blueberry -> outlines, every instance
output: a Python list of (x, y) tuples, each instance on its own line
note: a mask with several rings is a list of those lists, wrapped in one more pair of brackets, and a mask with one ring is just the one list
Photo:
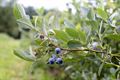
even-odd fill
[(62, 58), (57, 58), (56, 61), (57, 64), (62, 64), (63, 63)]
[(54, 64), (55, 60), (54, 58), (49, 58), (48, 63), (49, 64)]
[(55, 48), (55, 51), (57, 54), (61, 53), (61, 49), (59, 48)]
[(92, 48), (94, 49), (98, 49), (97, 48), (99, 45), (99, 43), (97, 42), (93, 42), (92, 44)]
[(100, 50), (100, 46), (99, 48), (100, 44), (97, 42), (93, 42), (92, 45), (92, 49), (95, 50)]
[(92, 44), (92, 48), (93, 46), (94, 48), (98, 46), (98, 42), (93, 42)]
[(38, 37), (43, 40), (44, 38), (44, 34), (43, 36), (42, 34)]
[(57, 57), (55, 54), (54, 54), (52, 54), (51, 59), (52, 57), (55, 61)]

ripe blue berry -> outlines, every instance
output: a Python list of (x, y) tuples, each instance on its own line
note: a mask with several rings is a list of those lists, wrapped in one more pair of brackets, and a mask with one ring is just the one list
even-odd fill
[(54, 58), (49, 58), (48, 63), (49, 64), (54, 64), (55, 60)]
[(55, 61), (57, 57), (55, 54), (54, 54), (52, 54), (51, 59), (52, 57)]
[(56, 61), (57, 64), (62, 64), (63, 62), (61, 58), (57, 58)]
[(59, 48), (55, 48), (55, 51), (57, 54), (61, 53), (61, 49)]

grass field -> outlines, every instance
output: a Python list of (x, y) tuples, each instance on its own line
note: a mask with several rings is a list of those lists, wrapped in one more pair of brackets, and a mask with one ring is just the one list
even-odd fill
[(0, 80), (53, 80), (51, 76), (46, 74), (45, 74), (43, 70), (39, 70), (41, 71), (36, 75), (35, 73), (35, 75), (31, 75), (29, 74), (31, 63), (32, 62), (28, 62), (23, 60), (19, 58), (13, 54), (13, 50), (20, 47), (21, 44), (19, 43), (22, 41), (18, 40), (15, 40), (4, 34), (0, 34)]
[(28, 79), (27, 74), (29, 72), (23, 70), (29, 69), (27, 68), (30, 67), (26, 65), (29, 65), (29, 62), (27, 62), (17, 57), (13, 54), (13, 49), (17, 48), (18, 47), (19, 47), (20, 42), (19, 40), (15, 40), (11, 38), (4, 34), (0, 34), (0, 80), (26, 80)]

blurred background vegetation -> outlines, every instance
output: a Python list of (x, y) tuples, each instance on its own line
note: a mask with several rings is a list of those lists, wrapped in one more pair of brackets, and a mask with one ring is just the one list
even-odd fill
[(0, 21), (0, 33), (3, 32), (1, 33), (5, 33), (12, 37), (17, 38), (21, 37), (20, 36), (20, 30), (19, 32), (18, 27), (16, 23), (15, 18), (14, 18), (12, 9), (13, 9), (14, 0), (9, 1), (7, 0), (0, 0), (0, 4), (1, 2), (0, 7), (0, 18), (1, 16)]

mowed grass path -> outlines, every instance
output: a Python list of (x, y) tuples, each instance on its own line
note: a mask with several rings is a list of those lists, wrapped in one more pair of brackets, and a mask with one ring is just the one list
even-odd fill
[(20, 42), (19, 40), (15, 40), (4, 34), (0, 34), (0, 80), (27, 80), (29, 79), (28, 74), (27, 70), (28, 72), (29, 70), (28, 71), (29, 67), (28, 65), (29, 65), (28, 63), (30, 62), (27, 62), (19, 58), (13, 54), (13, 50), (18, 47), (19, 47), (20, 43)]

